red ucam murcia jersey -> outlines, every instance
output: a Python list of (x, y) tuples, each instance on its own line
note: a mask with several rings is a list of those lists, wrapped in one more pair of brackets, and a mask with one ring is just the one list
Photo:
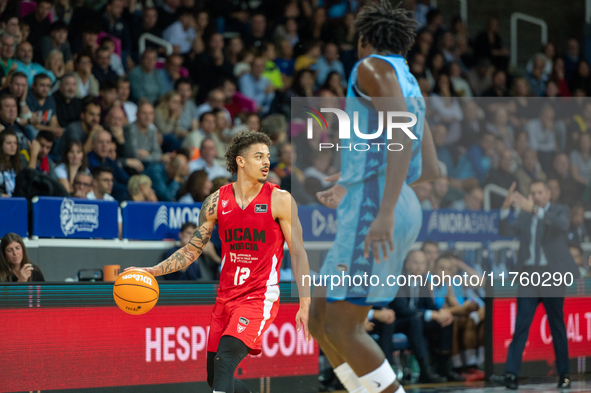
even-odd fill
[(283, 250), (285, 239), (279, 224), (273, 217), (271, 209), (271, 196), (274, 189), (280, 187), (267, 182), (263, 186), (260, 192), (245, 209), (241, 208), (235, 200), (232, 183), (221, 188), (219, 192), (219, 201), (217, 215), (218, 227), (222, 245), (222, 263), (218, 301), (228, 301), (244, 296), (249, 297), (264, 295), (269, 286), (276, 286), (279, 282), (280, 267), (283, 259)]

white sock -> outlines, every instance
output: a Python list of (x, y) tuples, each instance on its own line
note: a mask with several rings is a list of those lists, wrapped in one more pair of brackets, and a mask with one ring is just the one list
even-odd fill
[(466, 359), (466, 363), (464, 363), (468, 366), (473, 366), (477, 364), (476, 349), (467, 349), (465, 352)]
[(484, 346), (480, 346), (479, 348), (478, 346), (478, 364), (481, 365), (485, 363), (485, 350)]
[(386, 359), (381, 366), (376, 369), (365, 375), (360, 377), (359, 380), (363, 386), (367, 389), (368, 393), (380, 393), (396, 381), (396, 376), (393, 370)]
[(354, 372), (347, 362), (345, 362), (334, 369), (335, 374), (339, 380), (347, 390), (348, 392), (353, 393), (368, 393), (359, 380), (358, 376)]
[(394, 392), (397, 393), (406, 393), (402, 385), (399, 385), (399, 388)]
[(456, 354), (451, 357), (452, 365), (453, 368), (459, 368), (463, 366), (463, 363), (460, 354)]

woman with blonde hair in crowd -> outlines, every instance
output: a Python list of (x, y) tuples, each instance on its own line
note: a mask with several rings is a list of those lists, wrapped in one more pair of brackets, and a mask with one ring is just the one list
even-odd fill
[(55, 173), (59, 181), (64, 187), (68, 193), (73, 193), (74, 189), (74, 181), (78, 172), (84, 172), (90, 174), (87, 164), (87, 157), (84, 153), (83, 146), (81, 142), (73, 140), (68, 145), (65, 153), (58, 164), (55, 169)]
[(175, 151), (179, 149), (184, 138), (188, 135), (188, 131), (181, 128), (180, 124), (180, 120), (183, 110), (182, 100), (181, 96), (178, 92), (173, 90), (167, 93), (162, 97), (161, 101), (155, 109), (154, 124), (158, 130), (162, 133), (163, 137), (162, 149), (164, 153)]
[(0, 242), (0, 282), (41, 282), (45, 281), (42, 273), (38, 266), (32, 263), (29, 258), (22, 238), (17, 233), (9, 233), (4, 236)]

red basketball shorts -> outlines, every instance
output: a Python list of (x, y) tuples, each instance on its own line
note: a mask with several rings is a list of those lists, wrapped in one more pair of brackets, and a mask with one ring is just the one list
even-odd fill
[(261, 353), (262, 338), (264, 333), (274, 320), (277, 314), (279, 306), (279, 286), (269, 286), (266, 290), (249, 295), (226, 302), (222, 302), (218, 299), (214, 307), (210, 323), (210, 329), (207, 348), (207, 352), (217, 352), (218, 345), (222, 336), (226, 335), (235, 337), (242, 341), (247, 347), (251, 348), (250, 355), (257, 355)]

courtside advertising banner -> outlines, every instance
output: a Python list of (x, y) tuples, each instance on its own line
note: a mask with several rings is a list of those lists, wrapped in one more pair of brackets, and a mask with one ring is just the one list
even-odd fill
[[(158, 305), (147, 314), (134, 316), (126, 314), (116, 307), (38, 308), (34, 300), (29, 308), (0, 309), (0, 340), (8, 344), (0, 353), (0, 368), (2, 372), (1, 392), (71, 389), (206, 381), (206, 348), (212, 305)], [(281, 304), (277, 317), (262, 337), (262, 354), (255, 357), (249, 356), (239, 365), (236, 375), (239, 379), (314, 375), (318, 373), (318, 347), (315, 341), (307, 342), (302, 331), (296, 332), (295, 317), (300, 304)]]
[(28, 233), (28, 206), (26, 198), (10, 197), (12, 198), (0, 198), (0, 212), (2, 212), (2, 218), (0, 221), (0, 237), (1, 237), (8, 233), (16, 233), (22, 237), (26, 237)]
[(178, 234), (181, 227), (185, 222), (192, 222), (196, 224), (199, 222), (199, 214), (202, 203), (188, 204), (172, 203), (132, 202), (123, 202), (121, 207), (123, 219), (123, 237), (127, 239), (140, 240), (149, 240), (178, 239)]

